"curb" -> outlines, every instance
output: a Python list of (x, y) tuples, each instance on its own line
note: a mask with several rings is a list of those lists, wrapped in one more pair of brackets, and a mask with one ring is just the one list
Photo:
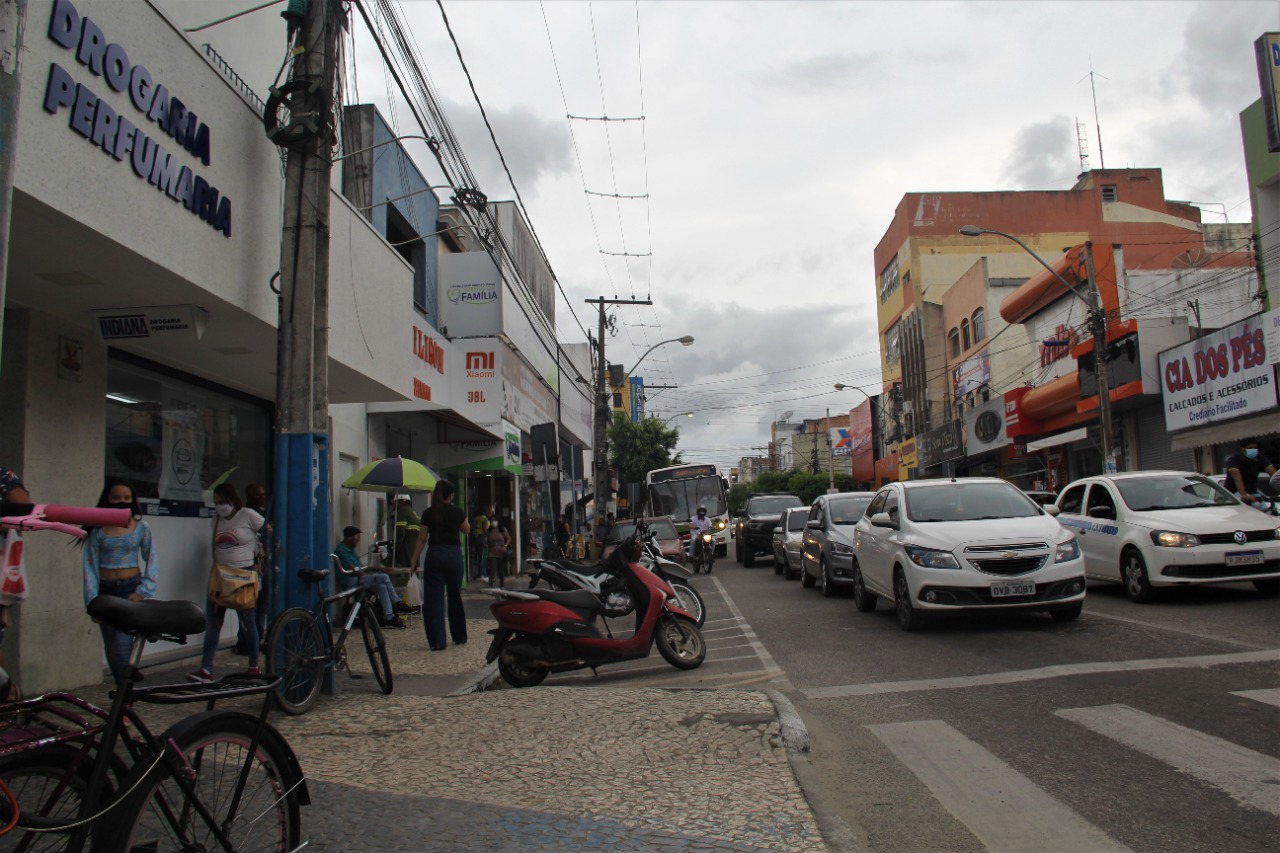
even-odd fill
[(780, 732), (783, 744), (789, 752), (798, 753), (810, 752), (811, 746), (810, 738), (804, 723), (791, 701), (783, 694), (776, 690), (768, 689), (763, 691), (773, 703), (778, 714), (780, 725)]

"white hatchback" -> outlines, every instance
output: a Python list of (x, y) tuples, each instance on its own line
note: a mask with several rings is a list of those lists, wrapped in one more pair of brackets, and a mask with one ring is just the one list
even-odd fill
[(1271, 596), (1280, 592), (1280, 519), (1249, 507), (1209, 478), (1195, 473), (1150, 471), (1088, 477), (1070, 484), (1058, 499), (1059, 521), (1077, 534), (1090, 578), (1121, 582), (1134, 602), (1149, 602), (1161, 587), (1242, 581), (1251, 581), (1258, 591)]
[(924, 613), (970, 609), (1009, 609), (1046, 610), (1058, 621), (1072, 621), (1080, 615), (1085, 595), (1084, 565), (1074, 534), (1062, 527), (1052, 515), (1004, 480), (987, 477), (890, 483), (879, 490), (854, 530), (855, 559), (851, 574), (855, 607), (864, 613), (874, 610), (879, 596), (893, 601), (900, 627), (910, 632), (920, 626)]

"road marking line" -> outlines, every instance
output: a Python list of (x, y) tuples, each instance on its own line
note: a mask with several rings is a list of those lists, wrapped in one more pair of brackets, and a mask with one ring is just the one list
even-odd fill
[(1259, 689), (1261, 690), (1241, 691), (1235, 691), (1231, 694), (1275, 706), (1280, 707), (1280, 689)]
[[(726, 645), (722, 646), (718, 645), (713, 646), (709, 641), (707, 644), (709, 650), (713, 648), (717, 651), (724, 651), (732, 649), (745, 648), (753, 648), (750, 644), (746, 643), (731, 645)], [(724, 658), (717, 657), (716, 660), (724, 660)]]
[(1184, 629), (1168, 626), (1130, 617), (1101, 613), (1093, 609), (1086, 609), (1087, 618), (1101, 618), (1163, 631), (1175, 633), (1239, 648), (1258, 650), (1265, 649), (1265, 646)]
[(1069, 676), (1184, 668), (1204, 668), (1221, 665), (1280, 661), (1280, 648), (1258, 651), (1172, 658), (1090, 662), (1057, 665), (1032, 669), (963, 676), (800, 689), (807, 699), (839, 698), (893, 693), (965, 688), (1009, 684)]
[(1177, 724), (1121, 704), (1094, 707), (1056, 710), (1055, 714), (1167, 764), (1226, 793), (1241, 803), (1280, 817), (1280, 798), (1276, 794), (1280, 779), (1280, 761), (1225, 740)]
[(930, 791), (940, 804), (966, 827), (990, 852), (1047, 853), (1066, 850), (1121, 851), (1128, 850), (1060, 801), (1051, 796), (1006, 763), (941, 720), (868, 725), (867, 726)]
[(706, 629), (704, 624), (704, 627), (701, 632), (704, 636), (708, 634), (728, 632), (741, 632), (741, 626), (733, 626), (721, 628), (710, 629)]
[[(763, 667), (767, 671), (782, 671), (765, 647), (723, 586), (718, 577), (710, 578), (733, 616), (742, 627), (744, 637), (752, 646)], [(785, 676), (779, 680), (780, 689), (793, 689), (790, 681)]]

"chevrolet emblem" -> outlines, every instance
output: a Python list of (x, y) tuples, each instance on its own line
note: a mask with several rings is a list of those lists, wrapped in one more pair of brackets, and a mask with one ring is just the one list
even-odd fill
[(1007, 551), (1002, 555), (1006, 559), (1012, 559), (1018, 556), (1017, 552), (1013, 551)]

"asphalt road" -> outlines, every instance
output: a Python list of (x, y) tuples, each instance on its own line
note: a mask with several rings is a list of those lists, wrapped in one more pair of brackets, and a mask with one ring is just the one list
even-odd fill
[(908, 851), (1258, 851), (1280, 849), (1280, 600), (1260, 598), (1248, 584), (1180, 591), (1152, 605), (1132, 605), (1115, 585), (1093, 585), (1081, 620), (1061, 625), (1043, 614), (951, 616), (919, 634), (903, 633), (885, 601), (873, 614), (858, 614), (848, 597), (825, 598), (764, 568), (747, 569), (725, 560), (698, 589), (715, 593), (709, 620), (729, 617), (755, 658), (718, 662), (715, 649), (706, 666), (707, 685), (750, 681), (779, 689), (793, 701), (810, 731), (813, 751), (792, 761), (828, 841), (835, 850)]

